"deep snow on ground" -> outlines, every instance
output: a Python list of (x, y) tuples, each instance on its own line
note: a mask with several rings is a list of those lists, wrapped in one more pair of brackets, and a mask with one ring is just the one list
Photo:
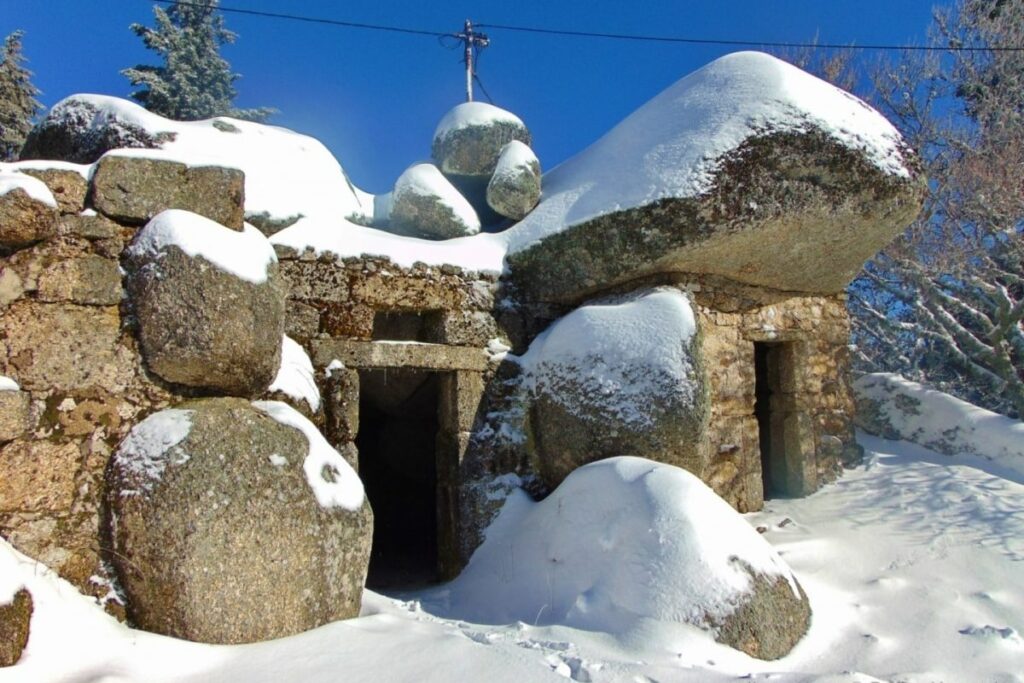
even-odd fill
[(811, 631), (788, 657), (774, 662), (760, 662), (716, 643), (695, 628), (651, 622), (618, 636), (555, 625), (538, 627), (523, 623), (488, 627), (424, 612), (414, 593), (395, 600), (367, 591), (362, 618), (335, 623), (302, 635), (261, 644), (229, 647), (199, 645), (126, 629), (41, 567), (0, 544), (0, 601), (8, 598), (17, 582), (27, 582), (37, 599), (32, 639), (20, 666), (0, 671), (0, 681), (536, 681), (578, 680), (583, 681), (900, 681), (905, 683), (1024, 680), (1024, 478), (992, 461), (975, 455), (943, 456), (911, 444), (861, 436), (867, 452), (865, 464), (806, 499), (769, 501), (764, 511), (746, 516), (751, 525), (766, 527), (765, 538), (780, 551), (808, 592), (814, 611)]

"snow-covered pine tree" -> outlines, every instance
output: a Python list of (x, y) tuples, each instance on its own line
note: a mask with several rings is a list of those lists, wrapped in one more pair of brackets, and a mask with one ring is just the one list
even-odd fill
[(21, 52), (23, 31), (16, 31), (7, 36), (0, 51), (0, 160), (11, 160), (16, 157), (33, 125), (32, 120), (44, 108), (35, 97), (41, 93), (31, 82), (32, 73), (23, 66), (24, 58)]
[(143, 86), (131, 95), (147, 109), (164, 117), (178, 120), (196, 120), (219, 116), (230, 116), (255, 121), (263, 121), (275, 111), (269, 108), (237, 109), (233, 103), (237, 93), (232, 85), (240, 76), (231, 72), (230, 64), (220, 55), (220, 46), (234, 42), (238, 35), (225, 28), (222, 15), (216, 11), (220, 0), (191, 0), (187, 3), (173, 5), (166, 10), (154, 6), (156, 25), (154, 29), (137, 23), (130, 26), (131, 30), (142, 39), (146, 47), (159, 54), (163, 62), (161, 66), (140, 65), (121, 71), (134, 86)]

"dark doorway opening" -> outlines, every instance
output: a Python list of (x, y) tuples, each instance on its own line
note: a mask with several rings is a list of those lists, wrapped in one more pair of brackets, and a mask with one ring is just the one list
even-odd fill
[(785, 416), (781, 410), (783, 399), (783, 376), (786, 366), (784, 353), (787, 345), (780, 343), (754, 342), (755, 400), (754, 412), (758, 425), (763, 491), (764, 500), (786, 495)]
[(359, 453), (359, 469), (374, 515), (374, 531), (367, 585), (371, 589), (411, 588), (438, 581), (437, 490), (436, 444), (438, 429), (439, 382), (437, 374), (413, 369), (360, 370), (360, 420), (356, 443)]

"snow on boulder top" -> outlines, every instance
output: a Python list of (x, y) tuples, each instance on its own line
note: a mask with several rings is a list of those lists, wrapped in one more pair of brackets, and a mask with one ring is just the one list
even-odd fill
[(185, 463), (190, 457), (179, 445), (191, 433), (194, 411), (182, 409), (164, 409), (149, 416), (132, 428), (128, 435), (121, 443), (113, 457), (120, 468), (135, 475), (135, 482), (141, 489), (128, 489), (121, 492), (121, 496), (136, 495), (151, 491), (153, 486), (160, 481), (171, 459), (177, 464)]
[(518, 140), (513, 140), (505, 145), (502, 149), (494, 172), (494, 176), (516, 175), (522, 168), (536, 165), (539, 169), (539, 160), (534, 152), (529, 146)]
[(170, 209), (162, 212), (149, 221), (137, 235), (135, 240), (127, 250), (128, 256), (154, 256), (171, 246), (175, 246), (191, 257), (203, 257), (217, 268), (249, 282), (260, 284), (266, 281), (268, 268), (277, 261), (276, 253), (270, 243), (260, 231), (247, 224), (241, 232), (229, 229), (211, 220), (187, 211)]
[(503, 122), (513, 124), (525, 128), (523, 121), (513, 113), (487, 103), (479, 102), (466, 102), (456, 106), (446, 113), (437, 126), (433, 137), (435, 141), (441, 140), (452, 132), (474, 126), (487, 126), (497, 122)]
[[(581, 407), (573, 402), (592, 403), (613, 412), (607, 417), (624, 423), (644, 426), (651, 420), (650, 401), (674, 397), (689, 405), (697, 400), (697, 373), (686, 348), (696, 329), (696, 321), (690, 301), (684, 293), (674, 289), (663, 288), (585, 305), (556, 321), (534, 340), (520, 361), (528, 387), (534, 392), (543, 391), (572, 413)], [(566, 386), (577, 386), (581, 390), (568, 392)]]
[(486, 533), (486, 538), (460, 576), (424, 603), (425, 608), (472, 622), (500, 624), (518, 621), (538, 625), (557, 625), (621, 634), (645, 619), (687, 623), (706, 628), (727, 618), (749, 599), (754, 589), (751, 573), (770, 579), (787, 581), (797, 601), (800, 595), (794, 575), (773, 548), (736, 512), (693, 474), (678, 468), (635, 457), (617, 457), (577, 468), (549, 497), (536, 504), (521, 490), (516, 489)]
[(303, 469), (308, 483), (320, 506), (324, 508), (340, 507), (350, 511), (357, 511), (364, 503), (364, 488), (358, 475), (339, 453), (327, 442), (313, 423), (287, 404), (275, 401), (257, 401), (251, 404), (281, 424), (301, 431), (308, 441), (309, 449), (303, 463)]
[(23, 190), (30, 198), (57, 209), (57, 202), (48, 187), (41, 181), (33, 177), (20, 173), (0, 170), (0, 197), (15, 190)]
[(188, 122), (172, 121), (150, 112), (135, 103), (113, 97), (79, 94), (65, 99), (53, 107), (50, 115), (57, 117), (75, 112), (77, 103), (85, 104), (91, 116), (79, 124), (90, 130), (101, 130), (113, 121), (123, 122), (139, 128), (153, 138), (160, 147), (159, 151), (140, 149), (126, 154), (176, 160), (185, 163), (212, 164), (241, 169), (245, 175), (246, 211), (248, 215), (266, 214), (269, 219), (294, 220), (310, 216), (347, 216), (355, 214), (372, 214), (372, 197), (354, 187), (337, 161), (324, 145), (314, 138), (279, 127), (224, 117)]
[(440, 171), (437, 167), (430, 163), (416, 163), (404, 171), (396, 182), (391, 200), (392, 212), (403, 194), (411, 193), (424, 197), (435, 197), (452, 211), (453, 216), (466, 227), (466, 233), (474, 234), (480, 231), (481, 225), (476, 212), (468, 201)]
[(673, 84), (581, 153), (544, 175), (544, 201), (514, 229), (509, 251), (520, 252), (549, 235), (607, 213), (648, 205), (666, 198), (692, 198), (711, 190), (720, 161), (749, 138), (773, 132), (820, 131), (846, 147), (864, 154), (882, 173), (907, 179), (911, 175), (904, 160), (902, 136), (883, 116), (857, 98), (777, 58), (758, 52), (738, 52), (718, 59)]
[(315, 379), (315, 372), (311, 361), (302, 346), (286, 335), (282, 335), (281, 362), (280, 368), (273, 382), (267, 391), (272, 392), (279, 391), (298, 401), (305, 400), (313, 412), (319, 409), (321, 398)]
[(53, 160), (27, 160), (8, 163), (0, 163), (0, 172), (41, 171), (46, 171), (50, 170), (71, 172), (79, 174), (84, 180), (89, 180), (92, 170), (92, 166), (88, 164), (80, 164), (63, 161)]

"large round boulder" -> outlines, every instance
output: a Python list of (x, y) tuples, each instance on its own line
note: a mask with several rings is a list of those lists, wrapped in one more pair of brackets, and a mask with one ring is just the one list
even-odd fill
[(359, 614), (372, 537), (372, 515), (357, 474), (307, 420), (283, 403), (219, 398), (195, 401), (155, 413), (134, 427), (111, 459), (106, 474), (109, 557), (126, 597), (130, 618), (140, 628), (188, 640), (215, 643), (245, 643), (282, 637)]
[(287, 288), (279, 272), (275, 252), (261, 232), (248, 225), (239, 233), (193, 213), (170, 209), (153, 218), (138, 234), (126, 252), (126, 287), (137, 323), (143, 356), (149, 370), (168, 382), (244, 397), (258, 397), (268, 388), (279, 369)]
[(428, 609), (446, 616), (479, 623), (504, 624), (519, 621), (537, 625), (559, 625), (634, 638), (650, 633), (650, 622), (685, 623), (709, 632), (716, 640), (763, 660), (785, 656), (808, 630), (811, 607), (798, 581), (782, 558), (748, 522), (694, 475), (678, 468), (635, 457), (616, 457), (579, 468), (545, 499), (535, 503), (521, 488), (513, 491), (464, 571)]
[(559, 319), (535, 339), (522, 359), (525, 378), (533, 399), (529, 414), (533, 462), (547, 485), (553, 489), (573, 470), (592, 461), (627, 453), (678, 466), (700, 473), (701, 463), (698, 447), (709, 420), (707, 381), (701, 362), (696, 321), (687, 295), (675, 289), (660, 288), (592, 302)]
[(522, 219), (535, 207), (541, 195), (541, 169), (539, 161), (533, 151), (527, 145), (515, 140), (506, 145), (501, 151), (495, 171), (488, 184), (486, 192), (486, 199), (489, 206), (500, 215), (517, 220)]
[(393, 192), (389, 219), (391, 228), (394, 232), (431, 239), (446, 239), (471, 235), (480, 232), (480, 222), (475, 210), (453, 185), (442, 175), (434, 165), (427, 163), (418, 163), (409, 168), (397, 179)]
[(501, 150), (508, 143), (516, 139), (528, 145), (532, 142), (530, 134), (522, 120), (510, 112), (482, 102), (466, 102), (456, 106), (443, 117), (436, 128), (432, 145), (432, 157), (445, 175), (488, 177), (494, 172)]
[(51, 192), (42, 181), (24, 174), (0, 172), (0, 253), (6, 253), (26, 247), (56, 234), (58, 222), (57, 204)]

